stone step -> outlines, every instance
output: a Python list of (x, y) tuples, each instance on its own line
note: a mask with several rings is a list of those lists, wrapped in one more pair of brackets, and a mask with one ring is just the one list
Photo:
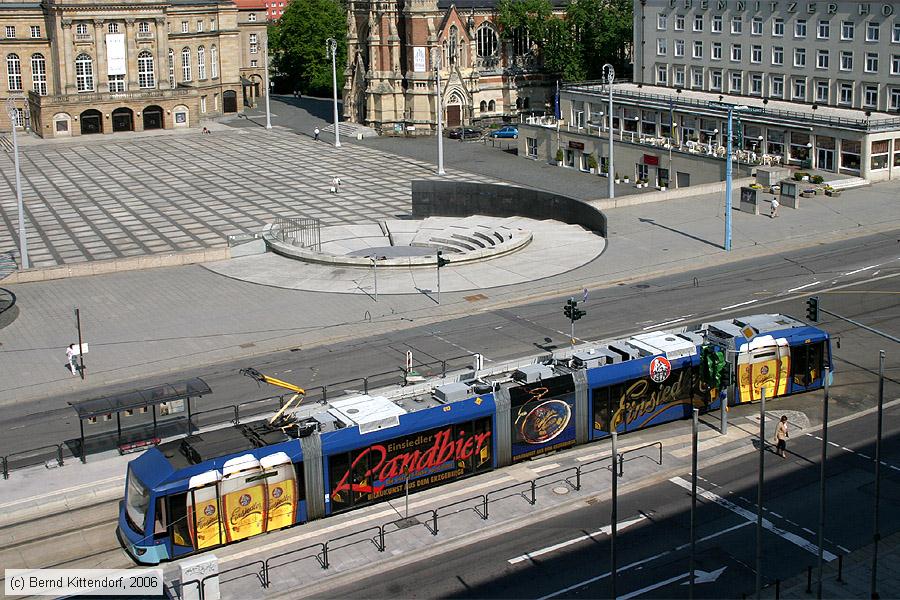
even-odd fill
[(846, 178), (827, 182), (833, 189), (839, 190), (843, 190), (870, 185), (868, 180), (858, 177), (850, 177)]

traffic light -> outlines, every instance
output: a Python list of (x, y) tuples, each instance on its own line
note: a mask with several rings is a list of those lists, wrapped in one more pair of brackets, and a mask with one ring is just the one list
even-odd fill
[(437, 251), (437, 266), (438, 268), (443, 267), (449, 264), (450, 260), (442, 257), (442, 251), (438, 250), (440, 251)]
[(720, 383), (721, 389), (728, 388), (731, 384), (731, 369), (729, 364), (725, 363), (725, 367), (720, 374)]
[(586, 315), (586, 311), (579, 309), (575, 308), (577, 309), (574, 309), (572, 320), (578, 320), (584, 316)]
[(565, 317), (571, 321), (575, 321), (573, 317), (575, 308), (575, 304), (574, 299), (570, 298), (564, 307), (564, 313)]
[(808, 321), (813, 322), (818, 322), (819, 318), (819, 300), (818, 296), (814, 296), (807, 299), (807, 305), (806, 316)]

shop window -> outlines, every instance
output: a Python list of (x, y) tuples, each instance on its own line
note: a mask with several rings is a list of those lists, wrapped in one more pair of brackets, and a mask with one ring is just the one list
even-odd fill
[(528, 137), (530, 138), (526, 138), (527, 148), (527, 156), (531, 158), (537, 158), (538, 143), (536, 138), (532, 138)]
[(841, 168), (856, 171), (860, 171), (861, 155), (861, 141), (841, 140), (840, 160)]
[(893, 165), (896, 167), (900, 167), (900, 138), (894, 138), (894, 158)]
[(888, 168), (889, 148), (890, 140), (880, 140), (871, 142), (871, 170), (878, 170)]

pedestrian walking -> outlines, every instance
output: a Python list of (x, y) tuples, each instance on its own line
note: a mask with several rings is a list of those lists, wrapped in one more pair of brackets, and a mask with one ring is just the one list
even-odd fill
[(342, 184), (342, 182), (339, 176), (334, 176), (332, 180), (332, 186), (335, 190), (335, 193), (339, 192)]
[(774, 218), (778, 216), (778, 211), (779, 203), (777, 198), (773, 198), (771, 202), (770, 217), (770, 218)]
[(776, 428), (775, 438), (776, 444), (776, 453), (783, 458), (786, 458), (785, 449), (786, 451), (786, 440), (789, 436), (788, 425), (788, 420), (786, 415), (783, 415), (780, 420)]
[(68, 366), (73, 376), (76, 376), (78, 373), (77, 358), (77, 354), (75, 348), (75, 344), (70, 344), (67, 349), (66, 352)]
[(318, 127), (317, 126), (314, 130), (314, 141), (318, 141), (319, 139), (320, 131)]

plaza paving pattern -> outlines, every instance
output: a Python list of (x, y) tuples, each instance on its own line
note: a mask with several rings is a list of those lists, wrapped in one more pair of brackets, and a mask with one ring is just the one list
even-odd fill
[[(410, 180), (436, 178), (433, 164), (357, 145), (345, 145), (339, 149), (324, 141), (317, 142), (284, 129), (222, 128), (207, 136), (199, 133), (96, 141), (71, 140), (23, 145), (20, 152), (29, 257), (34, 268), (105, 259), (190, 250), (226, 245), (228, 235), (256, 231), (274, 217), (308, 216), (321, 219), (323, 225), (358, 223), (410, 214)], [(0, 253), (17, 250), (17, 212), (12, 154), (0, 153)], [(493, 181), (486, 177), (449, 169), (446, 178), (470, 181)], [(330, 194), (330, 181), (337, 174), (344, 184), (339, 195)]]

